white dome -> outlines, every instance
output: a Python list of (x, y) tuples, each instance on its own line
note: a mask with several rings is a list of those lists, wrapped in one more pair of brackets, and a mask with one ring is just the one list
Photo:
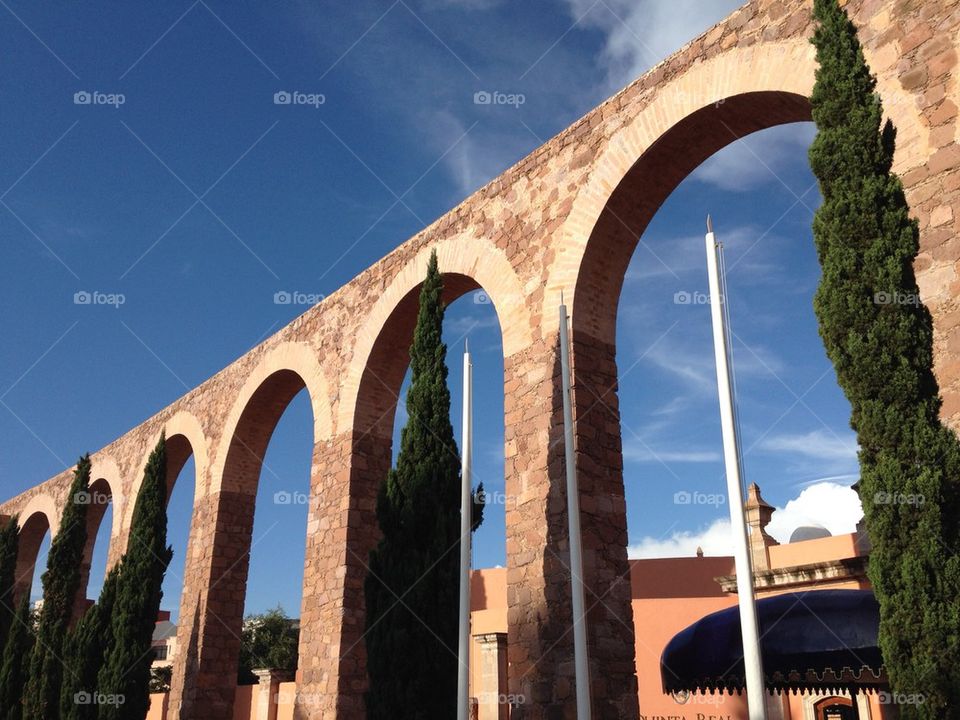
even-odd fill
[(797, 527), (791, 535), (789, 542), (793, 543), (833, 536), (824, 526), (814, 524)]

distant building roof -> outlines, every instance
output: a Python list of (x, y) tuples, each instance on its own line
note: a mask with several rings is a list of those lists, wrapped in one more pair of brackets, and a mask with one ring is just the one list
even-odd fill
[(154, 643), (171, 638), (176, 636), (177, 630), (177, 626), (168, 620), (160, 620), (156, 622), (152, 639)]

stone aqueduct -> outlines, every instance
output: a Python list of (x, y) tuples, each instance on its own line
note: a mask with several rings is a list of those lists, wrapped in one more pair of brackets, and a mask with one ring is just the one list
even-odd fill
[[(517, 502), (507, 509), (510, 690), (527, 696), (529, 718), (574, 718), (565, 511), (559, 417), (556, 307), (562, 290), (571, 308), (575, 381), (574, 402), (584, 536), (592, 681), (597, 718), (638, 717), (632, 621), (626, 547), (627, 542), (615, 357), (615, 317), (622, 277), (644, 227), (673, 188), (706, 157), (744, 134), (782, 123), (807, 120), (815, 68), (809, 0), (754, 0), (612, 97), (316, 306), (192, 391), (93, 455), (93, 478), (114, 504), (109, 563), (122, 555), (144, 462), (162, 430), (169, 438), (171, 484), (192, 453), (195, 461), (194, 495), (170, 713), (181, 719), (223, 720), (231, 717), (255, 497), (264, 452), (276, 422), (293, 396), (306, 387), (313, 409), (314, 439), (301, 616), (300, 691), (313, 700), (297, 708), (299, 718), (362, 718), (365, 681), (363, 584), (365, 559), (377, 536), (373, 500), (390, 462), (395, 401), (404, 375), (418, 288), (429, 251), (436, 249), (450, 299), (483, 287), (496, 308), (503, 331), (506, 483)], [(936, 372), (944, 393), (943, 419), (960, 426), (960, 148), (957, 125), (959, 0), (850, 0), (846, 7), (855, 21), (887, 109), (899, 131), (896, 165), (921, 228), (921, 252), (915, 264), (923, 298), (935, 317)], [(0, 505), (0, 515), (19, 513), (22, 530), (19, 575), (27, 592), (39, 544), (47, 528), (55, 532), (72, 473), (66, 471)], [(90, 518), (91, 546), (103, 512)]]

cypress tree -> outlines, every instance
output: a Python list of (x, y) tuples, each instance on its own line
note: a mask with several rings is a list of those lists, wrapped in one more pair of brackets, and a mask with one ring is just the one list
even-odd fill
[(110, 628), (116, 597), (116, 590), (122, 567), (122, 560), (108, 574), (96, 604), (89, 608), (68, 635), (64, 647), (64, 663), (72, 672), (67, 673), (62, 684), (60, 702), (60, 720), (95, 720), (98, 710), (92, 699), (98, 692), (97, 681), (107, 648), (104, 640)]
[(920, 299), (912, 265), (919, 248), (918, 225), (911, 219), (900, 179), (891, 170), (896, 135), (890, 122), (883, 124), (881, 105), (853, 25), (836, 0), (815, 0), (814, 11), (818, 25), (813, 39), (819, 64), (811, 103), (818, 133), (808, 153), (824, 199), (812, 226), (823, 275), (814, 304), (826, 350), (852, 408), (851, 425), (859, 437), (861, 474), (859, 489), (872, 546), (868, 573), (881, 607), (880, 644), (893, 689), (901, 695), (900, 709), (903, 720), (960, 718), (960, 559), (958, 555), (958, 483), (960, 479), (960, 446), (954, 433), (939, 422), (941, 399), (932, 368), (932, 319)]
[(16, 583), (16, 570), (19, 535), (18, 517), (14, 515), (0, 531), (0, 652), (6, 647), (6, 640), (16, 613), (14, 592)]
[[(410, 352), (412, 379), (405, 402), (410, 420), (402, 430), (399, 455), (378, 493), (377, 514), (382, 539), (370, 555), (369, 573), (365, 581), (367, 666), (371, 689), (366, 694), (367, 717), (372, 720), (414, 718), (447, 718), (456, 716), (459, 581), (460, 489), (460, 458), (450, 419), (450, 394), (447, 386), (446, 347), (442, 340), (442, 324), (445, 310), (442, 300), (442, 281), (435, 252), (430, 257), (426, 279), (421, 289), (415, 334)], [(482, 519), (482, 504), (474, 510), (474, 529)]]
[(27, 682), (31, 653), (34, 643), (33, 613), (31, 613), (29, 593), (25, 593), (9, 632), (0, 667), (0, 720), (22, 720), (31, 716), (24, 714), (23, 701)]
[(146, 464), (143, 481), (134, 508), (127, 548), (116, 589), (116, 597), (107, 635), (109, 645), (103, 665), (98, 674), (97, 687), (102, 696), (117, 701), (98, 704), (98, 719), (103, 720), (143, 720), (149, 708), (150, 667), (152, 663), (151, 641), (162, 596), (162, 584), (165, 572), (172, 556), (172, 549), (166, 543), (167, 518), (166, 507), (166, 461), (165, 436), (161, 437)]
[(66, 505), (61, 516), (59, 531), (52, 541), (48, 555), (47, 568), (42, 577), (43, 603), (36, 632), (36, 641), (32, 653), (28, 682), (24, 700), (24, 715), (31, 720), (56, 720), (58, 716), (61, 686), (64, 669), (61, 659), (64, 639), (71, 620), (81, 582), (81, 568), (87, 537), (86, 522), (89, 495), (90, 461), (88, 454), (78, 460)]

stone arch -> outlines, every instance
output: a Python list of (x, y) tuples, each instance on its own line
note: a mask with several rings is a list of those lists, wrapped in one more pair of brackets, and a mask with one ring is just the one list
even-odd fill
[[(317, 447), (328, 441), (333, 431), (326, 380), (314, 349), (302, 342), (283, 342), (267, 351), (246, 378), (227, 415), (210, 468), (207, 492), (195, 505), (180, 614), (180, 618), (195, 618), (192, 629), (185, 623), (180, 626), (178, 639), (184, 651), (175, 668), (172, 685), (174, 697), (182, 697), (181, 717), (192, 717), (197, 707), (210, 703), (228, 715), (234, 696), (251, 548), (256, 497), (265, 452), (279, 420), (295, 395), (306, 388), (310, 399), (313, 416), (314, 449), (311, 467), (311, 514), (313, 510), (313, 479), (318, 473)], [(207, 653), (192, 640), (195, 633), (203, 633), (211, 650)], [(203, 689), (186, 691), (191, 686)]]
[[(184, 466), (190, 458), (194, 458), (193, 509), (184, 557), (184, 571), (180, 598), (164, 599), (177, 603), (180, 609), (181, 630), (191, 628), (181, 619), (191, 617), (196, 610), (194, 602), (195, 584), (203, 578), (191, 569), (191, 559), (203, 552), (209, 517), (196, 509), (209, 492), (210, 442), (198, 418), (188, 410), (180, 409), (161, 422), (148, 436), (146, 444), (141, 451), (130, 486), (122, 528), (123, 542), (117, 545), (125, 545), (128, 540), (137, 498), (144, 479), (144, 468), (163, 431), (166, 439), (167, 464), (166, 473), (166, 499), (168, 503)], [(180, 662), (174, 662), (173, 682), (183, 683), (186, 665)], [(181, 642), (185, 642), (182, 631), (178, 636)], [(118, 556), (112, 558), (113, 562), (119, 560)]]
[(121, 489), (123, 485), (118, 463), (112, 456), (99, 453), (91, 458), (91, 470), (86, 523), (87, 537), (81, 567), (81, 581), (76, 612), (80, 613), (85, 607), (94, 550), (101, 524), (108, 508), (112, 505), (112, 521), (109, 540), (107, 571), (112, 567), (116, 557), (116, 547), (120, 541), (124, 506)]
[[(118, 463), (112, 456), (104, 456), (99, 453), (91, 458), (91, 491), (107, 492), (109, 501), (113, 504), (113, 516), (111, 530), (111, 539), (120, 536), (123, 525), (123, 516), (125, 508), (125, 499), (122, 492), (123, 484), (122, 478)], [(99, 517), (96, 525), (99, 527)]]
[[(599, 147), (559, 233), (556, 261), (549, 271), (541, 311), (544, 338), (556, 338), (560, 297), (562, 292), (572, 315), (573, 396), (579, 487), (581, 500), (583, 548), (593, 567), (587, 571), (592, 592), (604, 599), (613, 622), (588, 625), (588, 639), (593, 657), (602, 658), (608, 667), (635, 667), (634, 643), (622, 643), (623, 635), (633, 632), (630, 586), (616, 581), (630, 573), (617, 384), (615, 333), (620, 292), (628, 265), (645, 227), (675, 187), (708, 156), (744, 135), (769, 126), (810, 119), (808, 95), (812, 87), (814, 50), (805, 38), (776, 43), (736, 48), (685, 68), (649, 90), (638, 93), (615, 111), (622, 122)], [(616, 677), (597, 678), (636, 713), (636, 676), (624, 673)], [(523, 647), (526, 628), (510, 626), (509, 661), (523, 672), (530, 662)], [(566, 541), (565, 514), (548, 511), (546, 545), (554, 548)], [(543, 572), (544, 596), (560, 597), (569, 591), (562, 572)], [(512, 680), (511, 692), (533, 691), (523, 680)], [(559, 669), (564, 653), (555, 653), (546, 662)], [(568, 609), (560, 602), (552, 617), (554, 624)], [(798, 71), (784, 77), (783, 66), (797, 67)], [(560, 634), (554, 625), (549, 634)]]
[[(351, 429), (365, 433), (375, 428), (382, 432), (393, 425), (392, 409), (407, 366), (406, 355), (415, 320), (419, 292), (431, 252), (436, 249), (439, 268), (444, 277), (444, 296), (448, 303), (473, 290), (482, 289), (484, 294), (477, 297), (482, 303), (490, 302), (496, 310), (501, 328), (504, 358), (508, 358), (530, 346), (534, 340), (533, 321), (526, 300), (528, 294), (503, 251), (484, 239), (473, 237), (444, 241), (423, 249), (401, 269), (378, 298), (357, 335), (350, 362), (343, 380), (337, 419), (338, 433)], [(373, 404), (360, 390), (366, 384), (386, 389), (388, 398)]]
[[(572, 326), (608, 343), (613, 339), (616, 310), (623, 274), (644, 229), (667, 196), (685, 177), (712, 154), (741, 137), (772, 126), (811, 119), (808, 98), (814, 84), (815, 50), (805, 37), (734, 48), (691, 66), (673, 79), (659, 85), (643, 106), (605, 142), (561, 229), (561, 258), (552, 265), (546, 285), (542, 313), (545, 334), (557, 332), (557, 308), (562, 291), (571, 307)], [(898, 140), (896, 167), (901, 170), (921, 162), (928, 131), (911, 99), (907, 98), (895, 77), (878, 76), (878, 88), (889, 116), (901, 131)]]
[(238, 432), (243, 433), (242, 426), (249, 419), (249, 413), (254, 412), (273, 420), (261, 424), (265, 433), (255, 433), (257, 439), (250, 438), (257, 447), (262, 446), (257, 457), (253, 458), (259, 478), (259, 465), (273, 429), (292, 397), (305, 387), (309, 394), (314, 420), (314, 442), (320, 442), (332, 436), (334, 428), (328, 385), (315, 351), (307, 343), (288, 341), (279, 344), (267, 353), (248, 376), (231, 408), (223, 427), (212, 468), (209, 492), (214, 493), (222, 490), (225, 473), (232, 452), (235, 460), (241, 452), (247, 454), (255, 449), (253, 445), (243, 448), (238, 440)]
[(324, 716), (362, 717), (366, 683), (366, 652), (363, 640), (365, 605), (363, 590), (367, 559), (379, 536), (375, 511), (377, 492), (390, 467), (396, 403), (409, 363), (408, 353), (416, 319), (419, 293), (432, 249), (436, 249), (444, 284), (444, 300), (448, 303), (475, 289), (484, 289), (477, 302), (492, 304), (497, 312), (505, 357), (505, 384), (509, 359), (521, 356), (534, 342), (533, 320), (526, 303), (527, 293), (505, 254), (483, 238), (463, 237), (423, 247), (403, 265), (379, 294), (356, 335), (349, 363), (341, 378), (336, 437), (318, 450), (324, 462), (319, 463), (312, 496), (302, 618), (301, 656), (310, 662), (301, 666), (302, 682), (311, 687), (337, 688), (319, 709)]
[(19, 536), (15, 585), (15, 600), (18, 604), (25, 593), (30, 594), (39, 550), (45, 536), (49, 533), (51, 537), (55, 536), (59, 528), (60, 514), (55, 500), (48, 493), (38, 493), (32, 497), (18, 514)]
[(143, 471), (151, 453), (159, 440), (161, 431), (165, 432), (167, 456), (167, 500), (169, 501), (175, 483), (183, 467), (192, 455), (195, 463), (194, 503), (208, 491), (209, 457), (208, 441), (202, 426), (196, 416), (185, 410), (179, 410), (161, 424), (151, 436), (144, 453), (138, 465), (133, 469), (134, 475), (130, 484), (130, 492), (125, 506), (122, 527), (123, 531), (129, 531), (137, 496), (143, 481)]

